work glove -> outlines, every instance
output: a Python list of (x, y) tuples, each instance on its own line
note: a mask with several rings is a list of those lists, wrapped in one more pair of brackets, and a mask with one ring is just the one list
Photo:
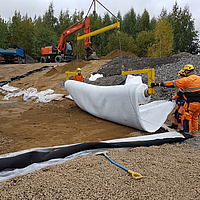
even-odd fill
[(165, 86), (163, 81), (162, 83), (161, 81), (160, 86), (164, 86), (163, 87)]
[(151, 83), (151, 87), (154, 87), (159, 86), (159, 83)]

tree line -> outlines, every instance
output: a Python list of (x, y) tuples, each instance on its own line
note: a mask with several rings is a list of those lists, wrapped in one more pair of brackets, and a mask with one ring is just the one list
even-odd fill
[[(200, 52), (199, 45), (199, 33), (195, 29), (193, 16), (189, 11), (189, 5), (181, 9), (176, 2), (173, 6), (172, 11), (168, 13), (166, 9), (163, 8), (160, 14), (157, 18), (153, 17), (152, 20), (146, 8), (142, 14), (142, 15), (135, 13), (134, 8), (132, 8), (122, 17), (120, 11), (118, 12), (117, 17), (120, 21), (120, 30), (111, 30), (92, 37), (92, 47), (99, 57), (107, 55), (110, 52), (121, 47), (122, 51), (129, 51), (140, 57), (164, 57), (179, 53), (180, 52), (187, 52), (193, 54), (197, 54)], [(15, 44), (20, 47), (24, 48), (29, 56), (36, 58), (41, 56), (41, 47), (52, 45), (55, 47), (61, 34), (64, 30), (74, 24), (78, 21), (83, 20), (84, 12), (75, 10), (75, 12), (70, 16), (68, 8), (66, 11), (61, 10), (58, 19), (54, 15), (54, 6), (52, 1), (47, 10), (42, 17), (37, 15), (33, 19), (26, 14), (25, 16), (21, 16), (20, 11), (15, 11), (14, 16), (6, 22), (0, 15), (0, 48), (7, 49), (10, 45)], [(115, 18), (107, 13), (103, 16), (93, 13), (88, 16), (90, 19), (91, 31), (93, 31), (117, 22)], [(66, 38), (73, 42), (74, 46), (74, 54), (82, 58), (85, 56), (84, 41), (77, 43), (76, 40), (77, 34), (82, 33), (81, 30)]]

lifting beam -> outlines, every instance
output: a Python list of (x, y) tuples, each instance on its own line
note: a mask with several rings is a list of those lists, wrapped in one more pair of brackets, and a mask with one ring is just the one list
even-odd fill
[(79, 41), (85, 39), (85, 38), (93, 36), (107, 31), (110, 30), (117, 28), (119, 29), (120, 27), (120, 22), (117, 18), (117, 22), (108, 26), (102, 28), (97, 30), (81, 36), (77, 36), (77, 41)]
[(78, 75), (78, 72), (72, 72), (66, 71), (65, 73), (66, 77), (66, 81), (69, 80), (69, 75)]
[(147, 73), (148, 75), (148, 94), (150, 95), (155, 94), (155, 87), (152, 88), (151, 86), (152, 85), (150, 84), (155, 82), (155, 69), (153, 68), (147, 68), (149, 69), (135, 70), (132, 71), (132, 69), (127, 71), (122, 70), (122, 75), (137, 74)]

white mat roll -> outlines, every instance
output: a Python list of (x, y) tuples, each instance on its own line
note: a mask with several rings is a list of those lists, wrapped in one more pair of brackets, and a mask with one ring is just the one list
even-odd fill
[(141, 77), (128, 76), (127, 80), (125, 85), (113, 86), (97, 86), (76, 81), (69, 80), (65, 83), (65, 87), (76, 103), (83, 110), (88, 112), (93, 115), (98, 117), (104, 119), (124, 125), (149, 132), (154, 132), (160, 128), (165, 121), (168, 115), (172, 110), (176, 104), (174, 102), (164, 101), (158, 101), (150, 103), (145, 105), (139, 106), (139, 104), (144, 104), (149, 102), (150, 97), (145, 97), (144, 92), (147, 88), (147, 86), (141, 82)]

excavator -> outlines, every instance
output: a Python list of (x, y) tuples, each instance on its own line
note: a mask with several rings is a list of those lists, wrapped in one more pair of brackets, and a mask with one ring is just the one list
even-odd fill
[[(60, 37), (58, 42), (57, 47), (50, 46), (46, 46), (42, 48), (41, 49), (42, 57), (40, 58), (40, 62), (42, 63), (51, 62), (61, 63), (59, 62), (69, 62), (73, 60), (75, 60), (75, 56), (73, 54), (73, 45), (71, 41), (66, 39), (68, 36), (80, 30), (80, 29), (84, 29), (84, 35), (90, 33), (90, 19), (89, 17), (85, 17), (85, 20), (82, 22), (77, 22), (73, 25), (63, 31)], [(85, 57), (86, 60), (97, 60), (99, 59), (95, 52), (93, 52), (91, 45), (91, 37), (88, 37), (84, 39), (85, 43), (86, 56)]]

